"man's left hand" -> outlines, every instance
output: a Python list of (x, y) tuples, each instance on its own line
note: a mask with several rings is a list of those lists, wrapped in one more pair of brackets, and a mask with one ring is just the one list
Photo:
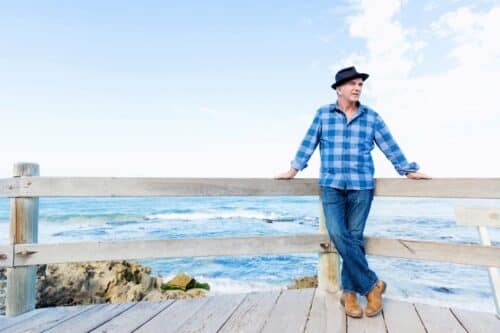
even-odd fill
[(416, 172), (408, 172), (407, 174), (406, 172), (406, 177), (410, 179), (432, 179), (431, 176), (426, 175), (422, 173)]

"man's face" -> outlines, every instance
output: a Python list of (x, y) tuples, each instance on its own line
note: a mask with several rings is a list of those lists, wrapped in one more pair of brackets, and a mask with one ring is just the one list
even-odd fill
[(363, 81), (361, 78), (357, 78), (352, 80), (348, 81), (337, 88), (339, 95), (340, 96), (345, 99), (351, 102), (356, 102), (359, 100), (362, 90), (363, 85)]

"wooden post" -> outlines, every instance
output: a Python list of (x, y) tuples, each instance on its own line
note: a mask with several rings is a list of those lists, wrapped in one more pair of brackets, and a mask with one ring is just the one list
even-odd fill
[[(335, 252), (330, 252), (328, 253), (319, 253), (318, 272), (318, 289), (321, 290), (335, 293), (340, 291), (341, 287), (340, 284), (340, 256)], [(322, 203), (320, 199), (319, 206), (319, 221), (320, 233), (328, 234), (326, 227), (325, 218)], [(330, 250), (334, 247), (332, 242), (330, 240)]]
[[(6, 316), (14, 316), (35, 309), (36, 287), (36, 266), (29, 267), (7, 268), (7, 275)], [(38, 243), (38, 214), (39, 200), (36, 196), (32, 198), (11, 198), (10, 221), (10, 232), (9, 241), (11, 245), (22, 243)], [(38, 164), (30, 163), (15, 163), (13, 170), (13, 177), (34, 176), (39, 176), (39, 168)]]
[[(488, 272), (490, 283), (492, 288), (493, 296), (494, 301), (497, 315), (500, 316), (500, 279), (498, 273), (497, 267), (489, 267)], [(483, 245), (491, 246), (491, 243), (486, 227), (482, 226), (478, 226), (478, 231), (480, 238), (480, 243)]]

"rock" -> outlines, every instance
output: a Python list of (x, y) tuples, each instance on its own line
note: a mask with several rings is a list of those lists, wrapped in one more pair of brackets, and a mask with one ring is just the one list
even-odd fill
[(169, 298), (161, 291), (156, 289), (148, 293), (142, 300), (145, 301), (161, 301)]
[[(108, 262), (98, 262), (40, 265), (37, 270), (37, 288), (36, 307), (41, 307), (106, 303), (117, 303), (146, 300), (151, 301), (157, 301), (171, 299), (184, 299), (204, 297), (208, 294), (207, 289), (193, 288), (187, 291), (179, 290), (162, 290), (163, 281), (161, 276), (151, 276), (151, 268), (134, 262), (120, 261), (110, 261)], [(195, 279), (183, 273), (178, 275), (169, 282), (176, 286), (189, 289), (196, 283)], [(7, 283), (4, 269), (0, 269), (0, 314), (4, 309), (4, 305)]]
[(183, 273), (180, 273), (166, 283), (166, 285), (171, 287), (178, 288), (184, 291), (193, 287), (196, 281), (192, 278)]
[(188, 290), (185, 292), (195, 298), (200, 298), (205, 297), (207, 296), (207, 292), (205, 289), (199, 288), (193, 288)]
[[(163, 292), (161, 288), (163, 282), (161, 276), (150, 276), (151, 269), (134, 262), (120, 261), (76, 263), (40, 266), (38, 270), (37, 291), (37, 307), (106, 303), (104, 302), (117, 303), (134, 301), (149, 300), (181, 299), (197, 297), (204, 297), (207, 295), (200, 292), (194, 291), (187, 293), (181, 290)], [(188, 286), (195, 280), (184, 274), (179, 274), (178, 279), (173, 281)]]
[(166, 299), (189, 299), (194, 298), (186, 292), (185, 292), (181, 290), (168, 290), (163, 292), (166, 297)]
[(294, 279), (294, 284), (288, 286), (287, 288), (290, 289), (295, 289), (312, 288), (316, 288), (318, 285), (317, 276), (305, 276), (307, 277), (298, 278)]

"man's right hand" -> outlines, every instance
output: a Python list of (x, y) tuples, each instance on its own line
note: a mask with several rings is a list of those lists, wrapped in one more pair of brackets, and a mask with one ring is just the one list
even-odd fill
[(290, 170), (284, 173), (276, 175), (274, 178), (275, 179), (291, 179), (295, 177), (297, 175), (298, 171), (298, 170), (292, 167), (291, 166)]

